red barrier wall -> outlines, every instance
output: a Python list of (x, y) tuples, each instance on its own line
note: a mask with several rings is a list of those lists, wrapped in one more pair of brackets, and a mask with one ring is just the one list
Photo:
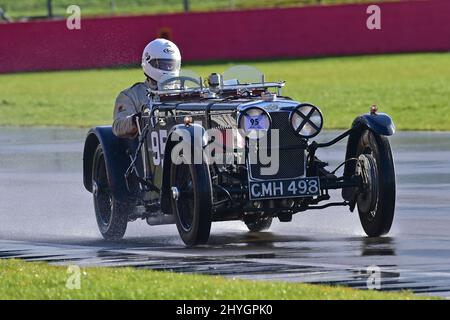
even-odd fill
[(429, 51), (450, 51), (450, 0), (421, 0), (378, 4), (381, 9), (381, 30), (368, 30), (366, 26), (368, 15), (366, 11), (367, 5), (347, 5), (223, 12), (179, 14), (148, 16), (81, 19), (81, 30), (67, 30), (65, 21), (42, 21), (23, 23), (0, 24), (0, 72), (87, 68), (139, 63), (142, 49), (148, 41), (157, 36), (161, 29), (166, 30), (181, 49), (184, 60), (245, 59), (295, 57)]

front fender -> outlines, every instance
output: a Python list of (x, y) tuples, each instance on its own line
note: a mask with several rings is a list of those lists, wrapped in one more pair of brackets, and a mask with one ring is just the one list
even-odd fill
[(127, 190), (124, 175), (130, 163), (130, 159), (126, 150), (134, 151), (137, 145), (137, 139), (131, 139), (119, 138), (113, 134), (111, 126), (99, 126), (89, 130), (85, 142), (83, 158), (83, 180), (85, 188), (92, 193), (92, 173), (93, 157), (96, 149), (99, 144), (102, 146), (105, 159), (108, 178), (113, 196), (120, 202), (129, 202), (135, 196)]
[[(353, 129), (347, 141), (346, 156), (346, 160), (356, 157), (357, 148), (361, 134), (366, 128), (379, 135), (390, 136), (395, 133), (395, 126), (390, 116), (383, 113), (370, 114), (370, 113), (362, 115), (355, 119), (352, 125)], [(349, 178), (355, 173), (356, 164), (354, 161), (350, 161), (345, 164), (343, 177)], [(344, 188), (342, 191), (343, 198), (348, 201), (354, 201), (354, 195), (353, 188)]]
[(375, 133), (386, 136), (390, 136), (394, 134), (396, 130), (395, 126), (391, 117), (384, 113), (379, 113), (373, 114), (369, 113), (360, 116), (354, 120), (352, 127), (357, 127), (362, 125), (366, 127)]
[(189, 135), (190, 143), (193, 149), (193, 152), (203, 151), (204, 141), (205, 132), (206, 132), (205, 128), (198, 124), (194, 123), (188, 126), (183, 124), (179, 124), (172, 127), (168, 134), (166, 146), (164, 151), (163, 170), (163, 174), (161, 191), (161, 203), (164, 213), (170, 213), (170, 180), (170, 170), (172, 162), (171, 154), (174, 146), (180, 141), (179, 137), (183, 137), (186, 135), (181, 134), (180, 130)]

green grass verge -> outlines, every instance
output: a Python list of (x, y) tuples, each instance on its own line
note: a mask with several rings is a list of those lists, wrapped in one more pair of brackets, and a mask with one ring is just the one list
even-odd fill
[[(184, 11), (183, 0), (111, 0), (107, 1), (103, 0), (59, 0), (53, 2), (53, 15), (66, 16), (66, 8), (70, 5), (74, 4), (78, 5), (81, 9), (82, 16), (102, 16), (132, 14), (130, 15), (141, 14), (176, 13)], [(190, 7), (190, 11), (203, 11), (226, 10), (265, 8), (284, 7), (301, 6), (314, 4), (318, 4), (319, 0), (279, 0), (275, 1), (271, 0), (189, 0)], [(17, 18), (27, 16), (46, 16), (47, 12), (46, 1), (40, 0), (0, 0), (0, 7), (4, 8), (8, 15), (13, 18)], [(372, 1), (371, 0), (321, 0), (320, 4), (368, 3)], [(393, 1), (391, 0), (377, 0), (380, 1)]]
[[(355, 117), (368, 111), (371, 104), (375, 103), (379, 105), (380, 111), (391, 114), (398, 128), (404, 130), (450, 130), (450, 53), (431, 53), (427, 54), (412, 54), (289, 60), (245, 62), (265, 72), (267, 80), (286, 80), (287, 84), (284, 93), (299, 101), (308, 101), (320, 106), (325, 115), (325, 129), (348, 128)], [(120, 91), (143, 78), (140, 67), (124, 69), (105, 69), (99, 70), (31, 73), (0, 75), (0, 125), (88, 127), (112, 122), (113, 105), (116, 96)], [(188, 64), (185, 68), (194, 70), (204, 77), (211, 72), (221, 72), (234, 63)]]
[(0, 260), (0, 299), (172, 299), (177, 300), (202, 299), (292, 299), (425, 299), (408, 292), (390, 293), (356, 290), (348, 288), (281, 282), (271, 282), (235, 280), (212, 276), (191, 275), (126, 268), (87, 268), (81, 270), (81, 289), (70, 290), (65, 287), (69, 275), (66, 268), (52, 266), (42, 263), (34, 263), (17, 260)]

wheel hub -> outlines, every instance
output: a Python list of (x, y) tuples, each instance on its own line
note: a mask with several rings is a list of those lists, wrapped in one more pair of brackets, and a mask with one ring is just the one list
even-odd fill
[(172, 193), (172, 197), (175, 201), (179, 201), (178, 200), (180, 196), (180, 192), (178, 188), (177, 187), (172, 187), (171, 189)]
[(359, 210), (373, 216), (375, 215), (377, 203), (378, 193), (378, 179), (376, 162), (374, 157), (370, 154), (361, 154), (358, 158), (356, 169), (356, 174), (361, 177), (362, 184), (359, 190), (357, 198), (357, 202)]
[(94, 181), (92, 184), (92, 191), (95, 197), (96, 196), (98, 195), (98, 186), (96, 182)]

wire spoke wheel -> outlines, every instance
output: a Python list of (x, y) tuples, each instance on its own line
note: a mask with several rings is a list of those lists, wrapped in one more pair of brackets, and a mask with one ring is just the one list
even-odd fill
[(183, 163), (178, 165), (171, 163), (170, 177), (172, 212), (175, 216), (176, 225), (181, 238), (185, 244), (190, 246), (207, 243), (210, 234), (212, 209), (212, 195), (211, 178), (209, 168), (205, 163), (199, 164), (193, 164), (185, 159)]
[(93, 180), (93, 188), (94, 200), (99, 210), (99, 219), (102, 224), (107, 225), (110, 223), (112, 211), (112, 203), (113, 201), (110, 189), (108, 187), (107, 175), (106, 170), (104, 158), (103, 153), (99, 157), (97, 164), (96, 173), (97, 173)]
[(389, 142), (386, 137), (376, 134), (368, 130), (364, 130), (361, 135), (357, 147), (357, 161), (355, 174), (361, 178), (361, 184), (357, 191), (356, 200), (361, 223), (366, 234), (371, 237), (377, 237), (388, 233), (391, 227), (394, 218), (396, 191), (395, 178), (395, 169), (391, 150)]
[(358, 159), (357, 166), (357, 175), (361, 176), (362, 184), (361, 189), (357, 196), (357, 201), (358, 207), (361, 212), (367, 213), (367, 219), (373, 220), (375, 218), (377, 206), (377, 200), (379, 196), (379, 188), (378, 174), (377, 170), (376, 161), (372, 154), (361, 154)]
[(125, 233), (128, 221), (128, 216), (133, 209), (132, 205), (119, 202), (114, 198), (109, 182), (105, 158), (101, 145), (99, 145), (95, 151), (93, 159), (92, 182), (92, 186), (94, 206), (98, 227), (100, 232), (105, 239), (112, 240), (117, 240), (122, 238)]
[(191, 230), (194, 217), (195, 207), (193, 184), (192, 175), (191, 177), (189, 165), (184, 164), (180, 164), (176, 169), (175, 187), (178, 191), (179, 195), (178, 199), (175, 199), (176, 210), (178, 213), (180, 223), (183, 229), (188, 232)]

